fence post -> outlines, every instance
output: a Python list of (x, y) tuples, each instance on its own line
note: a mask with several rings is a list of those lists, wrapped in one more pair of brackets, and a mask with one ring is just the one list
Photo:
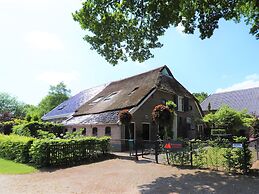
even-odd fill
[(142, 141), (141, 145), (142, 157), (143, 159), (144, 153), (144, 141)]
[(192, 142), (190, 142), (190, 157), (191, 167), (193, 167), (193, 149)]
[(258, 143), (259, 145), (259, 139), (257, 139), (256, 144), (256, 150), (257, 156), (257, 160), (259, 160), (259, 148)]
[(243, 145), (244, 157), (244, 173), (246, 174), (248, 172), (247, 165), (247, 161), (246, 150), (246, 146), (247, 142), (243, 142), (242, 145)]
[(137, 146), (138, 148), (137, 144), (137, 140), (133, 141), (135, 142), (135, 158), (137, 162), (138, 160), (138, 155)]
[(156, 139), (155, 144), (155, 158), (157, 165), (158, 163), (158, 141)]

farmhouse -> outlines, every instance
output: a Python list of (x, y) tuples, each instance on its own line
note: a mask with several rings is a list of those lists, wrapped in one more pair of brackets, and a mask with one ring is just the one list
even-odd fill
[(259, 117), (259, 87), (255, 87), (255, 88), (246, 89), (227, 92), (219, 93), (212, 94), (201, 103), (202, 111), (203, 109), (204, 114), (208, 113), (209, 111), (214, 112), (218, 110), (221, 106), (226, 105), (238, 111), (247, 110), (248, 113), (255, 116)]
[[(151, 140), (155, 140), (158, 131), (157, 126), (152, 120), (152, 111), (157, 104), (164, 104), (169, 100), (174, 101), (177, 106), (174, 117), (172, 129), (174, 138), (180, 137), (185, 138), (195, 138), (203, 129), (200, 120), (202, 117), (202, 111), (199, 104), (192, 94), (187, 90), (176, 80), (167, 66), (163, 66), (153, 70), (104, 85), (99, 87), (86, 90), (64, 102), (44, 116), (42, 119), (46, 121), (61, 122), (65, 125), (68, 131), (75, 131), (81, 128), (84, 128), (83, 134), (89, 136), (102, 136), (107, 135), (112, 137), (112, 139), (129, 139), (129, 131), (119, 123), (118, 114), (121, 110), (128, 109), (133, 118), (130, 127), (131, 133), (134, 139)], [(163, 130), (163, 126), (160, 126), (160, 130)]]

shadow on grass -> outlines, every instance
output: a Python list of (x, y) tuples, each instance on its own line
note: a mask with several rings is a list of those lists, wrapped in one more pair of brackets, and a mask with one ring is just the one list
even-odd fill
[(170, 177), (160, 177), (155, 180), (149, 184), (142, 185), (138, 187), (140, 193), (145, 194), (150, 194), (157, 193), (161, 194), (176, 193), (222, 193), (230, 194), (235, 193), (235, 194), (240, 193), (244, 193), (255, 194), (259, 193), (259, 185), (258, 187), (259, 180), (259, 176), (245, 175), (231, 175), (213, 171), (197, 171), (190, 174), (171, 175)]

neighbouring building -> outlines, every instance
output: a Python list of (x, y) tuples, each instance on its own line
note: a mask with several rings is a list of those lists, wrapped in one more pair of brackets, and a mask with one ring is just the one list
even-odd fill
[(201, 107), (205, 115), (209, 112), (215, 112), (219, 109), (224, 105), (226, 105), (238, 111), (247, 110), (248, 113), (257, 117), (259, 117), (259, 87), (255, 87), (255, 88), (246, 89), (227, 92), (217, 93), (213, 94), (209, 96), (201, 103)]
[[(151, 140), (155, 140), (158, 131), (157, 126), (152, 120), (152, 111), (157, 104), (164, 104), (169, 100), (174, 101), (177, 106), (174, 117), (172, 129), (173, 133), (175, 139), (179, 137), (184, 138), (193, 138), (203, 131), (203, 125), (201, 124), (202, 110), (198, 102), (191, 93), (180, 84), (174, 77), (167, 66), (164, 66), (159, 68), (121, 80), (112, 82), (103, 86), (93, 89), (95, 91), (89, 95), (88, 94), (92, 89), (86, 90), (69, 99), (44, 116), (42, 120), (61, 121), (65, 125), (68, 131), (75, 131), (80, 128), (84, 128), (83, 133), (88, 136), (102, 136), (107, 135), (112, 137), (112, 139), (129, 139), (129, 130), (127, 130), (119, 123), (118, 114), (121, 110), (128, 109), (133, 117), (130, 127), (131, 133), (135, 139)], [(78, 103), (77, 100), (83, 98), (82, 102)], [(88, 97), (82, 97), (86, 95)]]

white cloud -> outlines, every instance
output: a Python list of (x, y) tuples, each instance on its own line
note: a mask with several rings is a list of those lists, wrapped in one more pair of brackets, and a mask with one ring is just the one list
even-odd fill
[(232, 86), (225, 88), (218, 88), (216, 91), (216, 93), (231, 91), (243, 89), (246, 89), (255, 87), (259, 87), (259, 75), (257, 74), (254, 74), (246, 76), (244, 81), (234, 84)]
[(51, 85), (55, 85), (63, 81), (64, 83), (68, 84), (79, 79), (79, 73), (75, 71), (69, 72), (52, 72), (48, 71), (50, 72), (44, 72), (39, 75), (38, 75), (36, 79), (43, 81)]
[(181, 22), (179, 25), (178, 23), (178, 27), (177, 25), (176, 30), (181, 36), (186, 37), (187, 35), (187, 34), (183, 32), (185, 28), (184, 27)]
[(59, 50), (63, 50), (64, 48), (64, 46), (60, 38), (55, 34), (47, 32), (39, 31), (32, 31), (25, 36), (25, 40), (27, 44), (30, 48), (36, 49), (47, 50), (55, 50), (53, 51)]

